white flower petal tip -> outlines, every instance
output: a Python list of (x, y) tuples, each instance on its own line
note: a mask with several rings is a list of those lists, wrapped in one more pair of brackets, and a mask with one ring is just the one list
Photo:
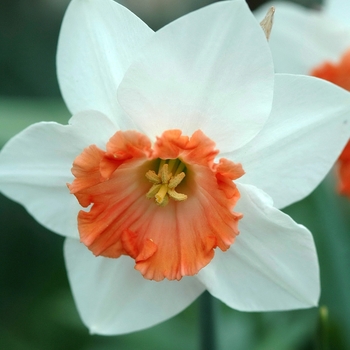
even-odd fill
[(116, 122), (122, 128), (129, 129), (135, 127), (126, 114), (120, 109), (116, 96), (117, 88), (124, 74), (134, 57), (136, 53), (153, 34), (152, 30), (135, 15), (123, 6), (112, 0), (91, 0), (87, 1), (73, 0), (69, 5), (64, 17), (59, 37), (57, 56), (57, 71), (60, 88), (65, 101), (72, 114), (87, 110), (97, 110), (103, 113)]
[[(274, 17), (274, 25), (269, 42), (274, 62), (275, 71), (279, 73), (310, 74), (311, 70), (325, 61), (331, 61), (338, 60), (340, 56), (350, 47), (350, 25), (346, 25), (329, 17), (325, 11), (310, 10), (300, 5), (284, 1), (268, 2), (260, 7), (254, 12), (259, 21), (265, 16), (267, 9), (273, 5), (276, 9), (276, 13)], [(345, 10), (343, 13), (349, 16)]]
[(180, 281), (169, 281), (155, 282), (144, 279), (140, 273), (134, 269), (134, 261), (128, 257), (122, 257), (118, 259), (108, 259), (101, 257), (95, 257), (88, 251), (84, 245), (73, 239), (67, 239), (64, 246), (65, 259), (70, 283), (78, 310), (83, 321), (89, 329), (91, 334), (114, 335), (132, 332), (150, 327), (170, 318), (180, 312), (194, 301), (206, 288), (199, 281), (193, 278), (184, 278)]
[(64, 126), (53, 122), (44, 122), (32, 125), (11, 139), (3, 148), (0, 153), (0, 192), (23, 205), (32, 216), (40, 223), (54, 232), (65, 236), (78, 238), (77, 221), (77, 214), (81, 208), (74, 197), (70, 194), (66, 184), (72, 181), (71, 169), (74, 158), (87, 146), (92, 142), (100, 145), (102, 140), (107, 139), (111, 136), (110, 132), (117, 127), (107, 118), (98, 112), (84, 112), (73, 117), (70, 121), (71, 125)]
[(313, 77), (277, 74), (275, 78), (275, 90), (274, 101), (270, 117), (261, 133), (252, 141), (237, 151), (225, 156), (241, 163), (246, 173), (238, 182), (254, 185), (269, 194), (273, 199), (276, 207), (281, 208), (300, 200), (310, 194), (323, 179), (334, 164), (349, 139), (350, 131), (350, 94), (344, 90), (328, 82)]
[(311, 233), (304, 227), (295, 223), (290, 217), (271, 206), (271, 201), (266, 194), (251, 186), (239, 186), (242, 197), (237, 207), (245, 213), (240, 226), (241, 232), (233, 246), (225, 253), (217, 252), (211, 264), (199, 272), (198, 277), (202, 283), (206, 285), (209, 292), (232, 308), (243, 311), (273, 311), (306, 308), (317, 306), (320, 294), (319, 267), (314, 243)]
[(140, 52), (126, 73), (118, 90), (118, 99), (120, 104), (135, 122), (139, 129), (153, 139), (167, 129), (181, 129), (185, 134), (190, 135), (199, 128), (216, 142), (221, 151), (237, 148), (250, 140), (260, 131), (267, 119), (271, 108), (274, 74), (270, 51), (263, 32), (248, 7), (245, 1), (222, 1), (203, 8), (178, 19), (156, 32)]

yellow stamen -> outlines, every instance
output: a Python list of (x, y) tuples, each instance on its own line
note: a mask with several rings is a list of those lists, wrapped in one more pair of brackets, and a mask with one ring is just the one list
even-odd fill
[(157, 203), (160, 204), (162, 203), (164, 199), (167, 194), (168, 188), (167, 189), (167, 184), (162, 184), (158, 192), (156, 193), (155, 198)]
[(179, 185), (184, 178), (186, 173), (182, 172), (181, 173), (170, 179), (168, 186), (171, 189), (173, 189)]
[[(169, 197), (176, 201), (183, 201), (187, 199), (187, 195), (176, 192), (175, 188), (181, 183), (185, 176), (185, 172), (184, 171), (186, 168), (185, 164), (179, 159), (172, 159), (170, 160), (161, 160), (159, 165), (158, 174), (152, 170), (147, 171), (145, 175), (148, 180), (153, 184), (149, 191), (147, 192), (146, 197), (150, 199), (151, 198), (155, 198), (156, 205), (162, 206), (166, 206), (169, 201)], [(172, 175), (173, 170), (176, 174)]]
[(178, 193), (173, 189), (168, 189), (168, 192), (167, 192), (169, 196), (173, 199), (177, 201), (183, 201), (187, 199), (187, 195), (179, 193)]
[(168, 204), (169, 200), (169, 196), (167, 195), (166, 195), (161, 203), (157, 203), (159, 206), (164, 207)]
[(168, 168), (168, 164), (164, 164), (161, 170), (160, 171), (161, 182), (164, 184), (167, 184), (169, 181), (172, 175), (171, 173), (169, 174)]
[(157, 184), (161, 183), (161, 180), (160, 180), (158, 175), (152, 170), (149, 170), (145, 175), (147, 179), (151, 182), (155, 184)]
[(162, 185), (160, 184), (153, 184), (153, 185), (149, 191), (147, 192), (146, 197), (150, 199), (151, 198), (152, 198), (157, 194), (160, 189)]

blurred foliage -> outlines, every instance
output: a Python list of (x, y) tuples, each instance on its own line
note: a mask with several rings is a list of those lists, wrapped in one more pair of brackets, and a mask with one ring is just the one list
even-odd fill
[[(74, 304), (67, 279), (62, 252), (63, 238), (51, 233), (41, 226), (19, 205), (0, 195), (0, 225), (2, 234), (0, 276), (0, 348), (8, 350), (40, 350), (81, 349), (88, 350), (121, 349), (154, 350), (197, 349), (199, 344), (198, 300), (176, 317), (147, 330), (116, 337), (91, 336), (81, 321)], [(350, 263), (350, 235), (350, 202), (335, 193), (333, 176), (329, 176), (325, 182), (308, 198), (286, 209), (286, 212), (313, 232), (319, 255), (322, 282), (321, 315), (317, 308), (287, 312), (255, 313), (245, 313), (232, 310), (216, 300), (216, 315), (219, 350), (235, 349), (239, 350), (350, 349), (350, 306), (348, 294), (350, 287), (349, 269)], [(43, 120), (54, 120), (65, 124), (70, 116), (60, 97), (55, 70), (55, 53), (60, 23), (68, 0), (2, 0), (0, 6), (0, 96), (0, 146), (28, 125)], [(151, 10), (141, 2), (122, 0), (154, 29), (185, 13), (213, 1), (207, 0), (179, 0), (174, 7), (160, 5), (163, 0), (158, 0), (158, 7)], [(314, 1), (295, 1), (311, 7), (320, 1)], [(256, 8), (262, 1), (247, 1), (252, 9)]]
[(285, 210), (293, 219), (309, 228), (313, 234), (317, 249), (320, 265), (322, 294), (320, 304), (328, 307), (328, 323), (329, 341), (332, 346), (328, 349), (346, 349), (350, 348), (350, 304), (349, 300), (350, 280), (349, 272), (350, 260), (350, 202), (348, 198), (342, 197), (336, 194), (333, 174), (330, 174), (316, 190), (308, 197), (302, 201), (293, 205)]
[(0, 146), (4, 145), (6, 141), (31, 124), (43, 121), (55, 121), (66, 125), (70, 117), (70, 114), (62, 100), (59, 98), (36, 98), (36, 99), (12, 97), (10, 98), (0, 97), (0, 120), (1, 124), (0, 133)]
[[(59, 90), (56, 77), (55, 66), (55, 57), (58, 34), (65, 6), (52, 6), (56, 2), (52, 0), (1, 0), (0, 5), (0, 75), (1, 79), (0, 90), (0, 95), (23, 96), (59, 96)], [(61, 0), (62, 4), (68, 4), (68, 1)]]

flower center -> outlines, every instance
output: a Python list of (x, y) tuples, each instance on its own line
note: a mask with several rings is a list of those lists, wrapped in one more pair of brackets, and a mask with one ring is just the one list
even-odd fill
[(176, 192), (175, 188), (181, 183), (185, 176), (185, 172), (186, 168), (185, 164), (179, 159), (172, 159), (168, 160), (160, 160), (159, 166), (158, 173), (152, 170), (147, 171), (145, 175), (148, 180), (153, 184), (149, 191), (147, 192), (146, 197), (150, 199), (155, 198), (156, 205), (162, 206), (166, 206), (169, 201), (169, 197), (176, 201), (183, 201), (187, 199), (187, 195), (180, 193)]
[[(241, 196), (234, 182), (245, 173), (241, 165), (221, 157), (217, 163), (215, 159), (219, 152), (215, 147), (215, 143), (198, 129), (192, 136), (182, 135), (181, 130), (167, 130), (157, 138), (153, 146), (147, 136), (135, 131), (117, 131), (106, 144), (106, 150), (102, 150), (95, 145), (90, 145), (74, 160), (72, 172), (75, 177), (74, 181), (68, 185), (70, 192), (75, 195), (81, 206), (88, 209), (80, 211), (78, 215), (78, 228), (81, 242), (97, 256), (116, 258), (126, 255), (134, 259), (136, 269), (147, 279), (160, 281), (166, 278), (170, 280), (179, 280), (184, 276), (193, 276), (213, 259), (215, 248), (225, 251), (234, 243), (235, 237), (239, 234), (238, 223), (243, 215), (232, 210)], [(150, 204), (149, 199), (153, 199), (156, 204)]]

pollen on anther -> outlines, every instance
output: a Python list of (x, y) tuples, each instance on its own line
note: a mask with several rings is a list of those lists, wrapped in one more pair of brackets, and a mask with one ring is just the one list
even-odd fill
[[(167, 205), (169, 201), (169, 197), (176, 201), (183, 201), (187, 199), (187, 195), (176, 192), (175, 189), (182, 181), (185, 177), (185, 171), (184, 173), (185, 166), (180, 160), (176, 159), (169, 160), (161, 160), (159, 165), (158, 174), (154, 171), (150, 170), (146, 172), (145, 177), (153, 184), (149, 191), (147, 192), (146, 197), (150, 199), (154, 197), (156, 205), (163, 206)], [(170, 171), (175, 171), (175, 176), (174, 174)]]

